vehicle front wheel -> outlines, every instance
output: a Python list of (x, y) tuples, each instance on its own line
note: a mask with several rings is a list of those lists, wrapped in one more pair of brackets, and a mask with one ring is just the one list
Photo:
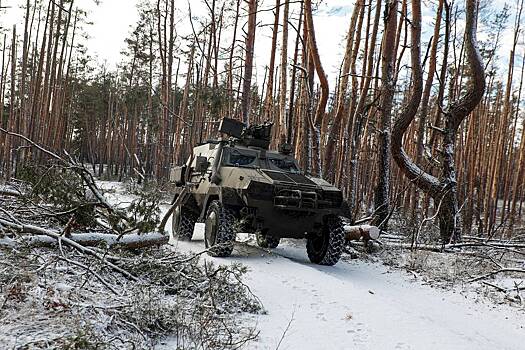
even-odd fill
[(317, 264), (331, 266), (336, 264), (340, 258), (345, 244), (345, 238), (343, 222), (337, 217), (332, 217), (327, 219), (321, 231), (317, 234), (310, 234), (307, 238), (307, 253), (311, 262)]
[(271, 248), (271, 249), (275, 248), (279, 245), (280, 241), (280, 238), (278, 238), (260, 233), (257, 233), (256, 236), (257, 243), (259, 247), (264, 248)]
[(205, 244), (209, 255), (216, 257), (225, 257), (230, 256), (233, 250), (235, 239), (235, 232), (233, 227), (235, 219), (233, 212), (224, 206), (220, 201), (214, 200), (209, 206), (206, 217), (205, 226)]
[(198, 216), (188, 209), (181, 205), (179, 205), (174, 209), (172, 219), (172, 238), (175, 240), (181, 240), (188, 241), (192, 239), (195, 224)]

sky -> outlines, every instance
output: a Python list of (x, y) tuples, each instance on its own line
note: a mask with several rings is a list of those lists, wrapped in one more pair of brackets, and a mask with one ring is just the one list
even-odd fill
[[(105, 63), (110, 68), (115, 68), (121, 59), (120, 53), (125, 47), (124, 40), (130, 32), (132, 26), (137, 22), (138, 16), (136, 7), (139, 0), (101, 0), (98, 6), (94, 0), (76, 0), (75, 5), (88, 10), (88, 20), (93, 23), (87, 29), (89, 36), (86, 45), (91, 55), (96, 56), (101, 63)], [(325, 0), (320, 6), (314, 17), (314, 23), (322, 60), (328, 75), (335, 80), (341, 62), (344, 40), (350, 20), (350, 13), (353, 6), (351, 0)], [(271, 39), (273, 15), (269, 10), (258, 15), (258, 22), (261, 26), (257, 30), (258, 38), (255, 49), (256, 79), (264, 79), (264, 67), (268, 64)], [(177, 29), (180, 34), (191, 34), (190, 20), (186, 16), (188, 4), (191, 4), (194, 18), (206, 13), (202, 0), (175, 0), (179, 7), (180, 22)], [(1, 6), (9, 6), (0, 19), (0, 24), (5, 28), (10, 28), (16, 22), (21, 29), (24, 12), (17, 7), (26, 0), (0, 0)], [(260, 9), (266, 9), (274, 5), (274, 0), (263, 0)], [(290, 53), (295, 40), (295, 34), (290, 27)], [(292, 13), (299, 8), (296, 4), (291, 4)]]
[[(125, 47), (124, 40), (130, 32), (133, 25), (137, 22), (138, 17), (136, 5), (141, 0), (100, 0), (97, 6), (95, 0), (76, 0), (74, 4), (88, 11), (88, 20), (93, 24), (86, 28), (89, 35), (86, 44), (90, 54), (97, 57), (100, 63), (105, 65), (109, 68), (115, 68), (121, 60), (121, 51)], [(335, 82), (341, 64), (345, 37), (349, 24), (354, 0), (322, 0), (314, 16), (314, 23), (321, 59), (331, 82)], [(271, 43), (273, 16), (272, 11), (263, 11), (258, 16), (258, 22), (257, 37), (255, 49), (255, 77), (260, 84), (264, 76), (264, 68), (269, 62), (269, 54)], [(191, 34), (191, 27), (187, 12), (188, 5), (191, 5), (194, 18), (207, 13), (202, 0), (176, 0), (175, 2), (179, 9), (177, 14), (179, 18), (177, 29), (178, 35)], [(8, 7), (0, 17), (0, 25), (9, 28), (16, 22), (21, 29), (24, 12), (18, 8), (26, 0), (0, 0), (0, 5)], [(423, 42), (430, 37), (434, 14), (424, 5), (423, 12)], [(500, 53), (503, 61), (510, 51), (513, 16), (513, 11), (509, 20), (509, 27), (504, 34)], [(274, 0), (262, 0), (258, 9), (266, 9), (275, 5)], [(292, 52), (295, 39), (295, 32), (290, 27), (289, 52)], [(297, 16), (298, 4), (291, 3), (291, 12)], [(505, 0), (491, 0), (494, 5), (501, 7)], [(227, 44), (222, 46), (227, 46), (231, 40), (226, 37)], [(506, 0), (513, 4), (513, 0)]]

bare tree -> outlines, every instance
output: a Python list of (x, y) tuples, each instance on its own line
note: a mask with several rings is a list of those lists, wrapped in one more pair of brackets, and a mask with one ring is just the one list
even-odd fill
[(306, 27), (308, 31), (308, 42), (310, 55), (320, 82), (320, 97), (317, 106), (314, 119), (309, 121), (313, 138), (312, 153), (312, 173), (316, 175), (321, 173), (321, 147), (320, 143), (321, 135), (321, 124), (322, 124), (329, 95), (329, 87), (328, 80), (321, 62), (317, 45), (313, 20), (311, 0), (305, 0), (304, 3)]

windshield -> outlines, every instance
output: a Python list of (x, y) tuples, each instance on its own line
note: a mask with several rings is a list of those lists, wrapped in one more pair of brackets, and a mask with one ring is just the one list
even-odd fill
[(290, 157), (291, 158), (269, 158), (269, 161), (270, 169), (274, 170), (278, 170), (293, 173), (300, 173), (300, 171), (297, 166), (294, 160)]

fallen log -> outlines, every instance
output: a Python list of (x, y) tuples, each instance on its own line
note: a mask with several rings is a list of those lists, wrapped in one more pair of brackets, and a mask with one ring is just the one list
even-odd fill
[[(99, 233), (78, 233), (67, 236), (68, 239), (85, 247), (102, 246), (112, 248), (137, 249), (168, 244), (169, 236), (157, 232), (145, 234), (140, 235), (136, 234), (129, 234), (123, 235)], [(54, 246), (58, 244), (58, 238), (47, 235), (38, 234), (34, 235), (23, 236), (18, 240), (30, 246)], [(16, 245), (17, 240), (5, 238), (0, 241), (0, 245), (9, 246)]]
[(497, 274), (504, 273), (525, 273), (525, 269), (513, 268), (499, 268), (501, 269), (495, 270), (490, 272), (476, 277), (469, 280), (468, 282), (473, 282), (488, 278)]
[(350, 241), (354, 241), (363, 239), (364, 241), (375, 240), (379, 237), (380, 231), (378, 227), (369, 225), (359, 225), (357, 226), (345, 225), (344, 228), (346, 240)]
[[(162, 245), (168, 243), (169, 236), (156, 232), (145, 234), (140, 235), (136, 234), (116, 235), (118, 234), (91, 233), (83, 233), (71, 234), (68, 238), (75, 242), (84, 246), (98, 246), (103, 245), (109, 248), (114, 248), (137, 249)], [(47, 236), (29, 236), (26, 241), (31, 245), (51, 245), (56, 244), (57, 240)]]
[(484, 243), (472, 242), (467, 242), (443, 245), (425, 244), (417, 244), (397, 242), (381, 241), (382, 245), (394, 248), (419, 250), (423, 250), (437, 252), (452, 252), (458, 249), (465, 248), (488, 248), (498, 250), (502, 250), (514, 253), (521, 255), (525, 255), (525, 251), (521, 251), (518, 249), (523, 249), (523, 245), (501, 244)]

